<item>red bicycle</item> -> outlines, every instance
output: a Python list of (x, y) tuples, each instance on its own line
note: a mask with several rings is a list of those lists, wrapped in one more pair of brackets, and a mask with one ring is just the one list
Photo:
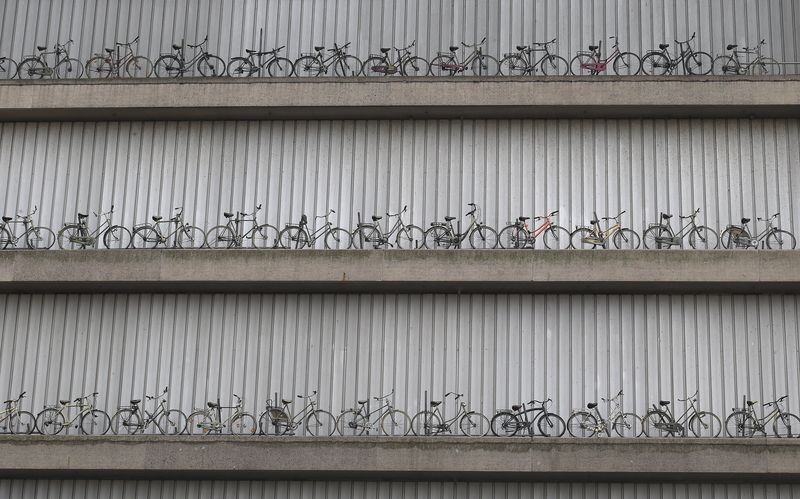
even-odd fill
[(551, 218), (557, 215), (559, 210), (556, 210), (546, 215), (534, 217), (533, 222), (542, 220), (541, 224), (533, 230), (529, 227), (527, 222), (531, 217), (518, 217), (517, 221), (512, 223), (501, 230), (499, 234), (499, 238), (500, 246), (505, 249), (522, 249), (528, 247), (532, 249), (535, 245), (536, 238), (543, 234), (543, 239), (545, 247), (549, 249), (568, 249), (570, 246), (570, 232), (566, 229), (553, 223)]
[(619, 43), (615, 35), (609, 38), (614, 41), (612, 46), (613, 50), (611, 54), (604, 59), (601, 58), (602, 44), (602, 40), (598, 42), (598, 45), (589, 45), (589, 52), (580, 52), (574, 57), (570, 63), (571, 72), (575, 75), (596, 75), (606, 72), (610, 64), (612, 66), (616, 75), (635, 75), (639, 73), (641, 69), (641, 61), (638, 55), (631, 52), (621, 52), (619, 48)]

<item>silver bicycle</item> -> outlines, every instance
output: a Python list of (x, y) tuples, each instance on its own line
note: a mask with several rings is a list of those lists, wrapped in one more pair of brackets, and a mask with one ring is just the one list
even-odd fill
[(371, 410), (369, 406), (369, 399), (357, 400), (358, 406), (343, 411), (336, 420), (336, 429), (341, 436), (357, 436), (370, 433), (373, 429), (378, 430), (387, 436), (404, 436), (410, 431), (411, 419), (407, 413), (394, 407), (389, 400), (395, 393), (394, 389), (389, 393), (380, 397), (373, 397), (373, 400), (379, 403), (379, 407)]
[(135, 226), (133, 233), (133, 248), (150, 249), (155, 248), (160, 245), (173, 248), (201, 248), (205, 243), (205, 234), (203, 230), (184, 221), (183, 212), (183, 207), (175, 208), (176, 214), (168, 220), (163, 220), (162, 216), (152, 216), (153, 223), (146, 223)]
[(796, 245), (796, 240), (794, 234), (776, 227), (775, 220), (780, 216), (779, 212), (768, 218), (757, 218), (757, 220), (765, 222), (766, 226), (763, 231), (755, 235), (751, 234), (747, 224), (752, 220), (748, 218), (741, 218), (741, 225), (728, 225), (721, 235), (722, 243), (723, 247), (727, 249), (747, 249), (751, 248), (756, 249), (766, 247), (770, 249), (794, 249)]
[[(0, 222), (0, 249), (4, 249), (10, 246), (16, 247), (19, 241), (24, 238), (26, 245), (29, 249), (48, 249), (52, 247), (55, 242), (56, 237), (53, 231), (47, 227), (34, 225), (32, 217), (38, 211), (35, 205), (33, 212), (26, 215), (16, 214), (16, 221), (11, 217), (3, 216)], [(12, 226), (14, 225), (22, 225), (24, 229), (22, 234), (17, 235)]]
[(498, 241), (498, 235), (496, 230), (490, 227), (480, 220), (480, 211), (475, 203), (467, 203), (472, 209), (464, 215), (470, 218), (467, 228), (458, 233), (452, 223), (456, 217), (446, 216), (444, 222), (432, 222), (430, 227), (425, 234), (425, 247), (429, 249), (440, 249), (461, 248), (464, 240), (469, 239), (470, 247), (474, 249), (493, 249), (497, 247)]
[(430, 69), (433, 75), (438, 76), (453, 76), (464, 73), (469, 70), (476, 76), (494, 76), (498, 74), (500, 70), (499, 62), (493, 57), (482, 52), (481, 46), (486, 42), (485, 36), (481, 41), (475, 44), (469, 45), (462, 42), (461, 45), (466, 49), (471, 49), (470, 53), (465, 55), (463, 58), (459, 58), (458, 53), (459, 47), (454, 45), (449, 47), (449, 52), (439, 52), (437, 56), (430, 62)]
[(597, 402), (591, 402), (586, 405), (587, 410), (581, 410), (573, 411), (567, 421), (567, 430), (572, 437), (612, 436), (612, 430), (621, 437), (636, 438), (643, 432), (643, 423), (641, 418), (634, 413), (625, 413), (622, 408), (622, 401), (623, 393), (621, 389), (614, 397), (600, 399), (610, 407), (605, 418), (599, 411)]
[(352, 244), (352, 236), (350, 232), (340, 227), (333, 227), (333, 223), (329, 219), (330, 215), (337, 213), (332, 208), (324, 215), (316, 216), (315, 220), (325, 220), (322, 225), (313, 229), (309, 229), (307, 216), (303, 214), (298, 224), (287, 224), (283, 230), (279, 233), (279, 243), (281, 248), (290, 249), (309, 249), (314, 247), (317, 240), (322, 238), (326, 249), (348, 249)]
[[(394, 214), (386, 212), (386, 232), (381, 227), (380, 222), (383, 217), (375, 215), (371, 217), (371, 222), (359, 223), (357, 228), (352, 235), (354, 247), (358, 249), (379, 249), (389, 247), (395, 247), (399, 249), (418, 249), (424, 247), (424, 231), (419, 227), (412, 224), (405, 224), (402, 219), (402, 215), (408, 210), (406, 205), (402, 210)], [(394, 224), (389, 229), (389, 218), (396, 218)], [(389, 241), (394, 240), (394, 245)]]
[[(243, 247), (245, 239), (249, 239), (251, 245), (255, 248), (269, 249), (276, 247), (278, 240), (278, 232), (277, 228), (269, 224), (260, 225), (257, 220), (257, 214), (263, 205), (259, 204), (252, 213), (239, 212), (235, 214), (228, 212), (222, 213), (227, 220), (226, 224), (213, 227), (206, 232), (205, 243), (208, 248), (220, 248)], [(253, 222), (249, 230), (244, 231), (244, 222)]]
[(781, 75), (781, 68), (779, 64), (775, 59), (763, 56), (761, 51), (766, 42), (762, 39), (756, 46), (751, 48), (745, 47), (739, 48), (737, 44), (731, 44), (727, 45), (726, 49), (731, 52), (730, 55), (721, 55), (714, 59), (713, 66), (713, 73), (721, 75)]

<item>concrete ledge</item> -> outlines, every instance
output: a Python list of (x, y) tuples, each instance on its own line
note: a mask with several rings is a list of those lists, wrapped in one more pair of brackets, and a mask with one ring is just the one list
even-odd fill
[(0, 251), (0, 292), (48, 292), (80, 293), (101, 292), (333, 292), (401, 293), (406, 292), (493, 293), (800, 293), (800, 251), (672, 251), (642, 250), (626, 251), (590, 250), (536, 251), (532, 250), (382, 251), (358, 250), (167, 250), (33, 251)]
[(400, 438), (194, 437), (67, 437), (11, 436), (0, 438), (0, 478), (31, 478), (178, 479), (417, 480), (458, 481), (517, 480), (555, 481), (795, 481), (800, 479), (800, 441), (748, 439), (604, 439), (600, 440), (487, 438), (481, 439), (404, 437)]
[(180, 79), (44, 81), (24, 82), (13, 80), (0, 82), (0, 121), (193, 120), (264, 119), (547, 118), (575, 118), (800, 117), (800, 75), (770, 77), (600, 77), (460, 78), (295, 78), (221, 79), (199, 78)]

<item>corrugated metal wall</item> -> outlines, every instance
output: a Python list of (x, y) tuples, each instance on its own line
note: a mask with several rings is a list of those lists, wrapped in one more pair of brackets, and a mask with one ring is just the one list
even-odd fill
[(764, 37), (769, 42), (765, 53), (779, 60), (800, 61), (800, 38), (795, 29), (800, 21), (800, 5), (794, 0), (665, 0), (642, 2), (635, 0), (417, 0), (197, 0), (40, 0), (3, 2), (0, 12), (0, 54), (15, 57), (33, 53), (37, 44), (53, 45), (57, 41), (76, 40), (74, 55), (84, 61), (105, 46), (141, 35), (140, 53), (154, 58), (184, 37), (190, 43), (209, 35), (209, 50), (226, 58), (243, 54), (245, 48), (258, 47), (262, 29), (264, 49), (286, 44), (286, 54), (293, 58), (319, 44), (352, 42), (351, 52), (362, 57), (377, 51), (380, 46), (403, 46), (417, 39), (418, 54), (428, 57), (456, 42), (474, 43), (486, 35), (488, 39), (487, 53), (500, 56), (518, 44), (559, 38), (557, 52), (569, 60), (577, 50), (613, 35), (619, 35), (623, 48), (641, 53), (677, 38), (683, 41), (696, 31), (699, 36), (694, 48), (714, 54), (723, 52), (726, 43), (754, 44)]
[(554, 411), (568, 416), (570, 410), (623, 389), (625, 409), (641, 413), (660, 397), (672, 400), (700, 390), (701, 405), (724, 418), (745, 394), (763, 401), (789, 394), (788, 409), (800, 407), (799, 296), (471, 295), (205, 295), (1, 295), (0, 305), (0, 395), (29, 391), (24, 407), (38, 411), (44, 404), (98, 390), (103, 395), (98, 404), (113, 411), (120, 403), (170, 386), (169, 404), (188, 410), (220, 397), (226, 403), (234, 392), (244, 396), (248, 411), (260, 413), (266, 399), (274, 394), (288, 396), (320, 390), (322, 407), (336, 414), (362, 397), (380, 395), (396, 389), (396, 405), (413, 414), (424, 406), (424, 392), (437, 399), (446, 391), (464, 392), (473, 408), (488, 413), (534, 397), (555, 399)]
[(754, 219), (780, 211), (782, 227), (800, 232), (800, 207), (792, 194), (800, 191), (800, 177), (795, 170), (800, 158), (800, 120), (552, 120), (333, 121), (54, 123), (0, 124), (0, 208), (6, 214), (39, 206), (39, 222), (57, 229), (79, 210), (105, 210), (116, 204), (115, 222), (129, 226), (146, 221), (154, 214), (170, 215), (174, 206), (185, 206), (186, 219), (204, 228), (219, 224), (224, 210), (251, 210), (258, 202), (265, 205), (259, 220), (280, 226), (304, 213), (321, 214), (334, 207), (334, 223), (353, 228), (358, 210), (365, 215), (399, 210), (406, 203), (410, 209), (405, 221), (423, 225), (447, 215), (464, 215), (468, 201), (478, 202), (489, 225), (501, 227), (515, 217), (560, 209), (559, 222), (568, 227), (587, 223), (594, 209), (601, 217), (627, 210), (622, 222), (639, 231), (658, 218), (659, 210), (685, 215), (700, 206), (700, 221), (719, 228), (744, 216)]
[(86, 481), (59, 480), (44, 481), (0, 480), (0, 498), (31, 499), (50, 497), (85, 499), (145, 499), (155, 497), (195, 497), (227, 499), (265, 499), (292, 498), (321, 499), (334, 498), (371, 499), (403, 498), (408, 499), (484, 499), (587, 498), (637, 498), (646, 497), (704, 499), (746, 498), (787, 499), (800, 497), (800, 486), (793, 484), (716, 484), (628, 483), (457, 483), (451, 482), (276, 482), (246, 481), (234, 482), (212, 481)]

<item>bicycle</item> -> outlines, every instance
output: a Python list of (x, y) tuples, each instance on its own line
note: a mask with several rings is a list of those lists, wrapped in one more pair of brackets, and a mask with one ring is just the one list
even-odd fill
[(726, 419), (726, 433), (731, 437), (753, 437), (756, 432), (763, 433), (766, 438), (766, 426), (772, 421), (773, 432), (776, 437), (781, 438), (785, 437), (794, 438), (800, 437), (800, 417), (794, 414), (785, 411), (781, 406), (788, 395), (784, 395), (775, 401), (763, 404), (761, 408), (770, 406), (774, 407), (769, 414), (760, 418), (756, 415), (754, 407), (759, 401), (746, 400), (746, 409), (735, 409)]
[[(731, 52), (731, 55), (719, 55), (713, 62), (713, 73), (723, 75), (744, 75), (748, 74), (757, 75), (781, 75), (781, 70), (780, 65), (775, 59), (763, 56), (760, 49), (766, 44), (764, 38), (754, 47), (750, 48), (744, 47), (740, 50), (735, 50), (739, 47), (736, 43), (727, 45), (726, 49)], [(755, 55), (755, 59), (741, 61), (739, 55), (743, 55), (748, 59), (751, 55)]]
[(708, 75), (712, 70), (712, 59), (711, 55), (705, 52), (692, 50), (690, 43), (695, 39), (697, 33), (693, 33), (692, 37), (683, 42), (675, 40), (678, 45), (680, 53), (677, 57), (673, 59), (667, 50), (671, 44), (659, 43), (659, 50), (650, 50), (642, 59), (642, 72), (646, 75), (657, 75), (672, 74), (678, 66), (682, 66), (686, 74), (693, 75)]
[(226, 65), (223, 59), (213, 54), (209, 53), (205, 47), (208, 42), (208, 35), (204, 40), (197, 44), (186, 44), (188, 48), (197, 49), (193, 57), (187, 62), (185, 56), (184, 41), (181, 45), (173, 44), (172, 47), (175, 53), (162, 53), (160, 57), (156, 60), (154, 67), (154, 71), (157, 77), (178, 77), (184, 75), (195, 67), (200, 74), (205, 77), (220, 77), (225, 75), (225, 71)]
[(555, 413), (549, 412), (548, 407), (552, 402), (551, 398), (541, 401), (534, 400), (518, 405), (512, 405), (511, 410), (501, 410), (494, 415), (490, 423), (492, 433), (496, 436), (513, 436), (522, 431), (526, 431), (531, 437), (535, 434), (534, 426), (538, 429), (541, 435), (547, 437), (560, 437), (566, 432), (566, 425), (563, 419)]
[(288, 405), (294, 402), (290, 399), (281, 399), (282, 406), (272, 405), (272, 401), (268, 398), (264, 412), (259, 419), (259, 428), (262, 435), (292, 435), (304, 423), (305, 431), (312, 436), (331, 436), (337, 428), (336, 419), (330, 412), (316, 408), (318, 395), (316, 390), (309, 395), (297, 395), (297, 398), (307, 401), (303, 409), (296, 415), (290, 414)]
[(470, 218), (470, 222), (466, 230), (460, 233), (455, 231), (452, 222), (456, 217), (446, 216), (444, 222), (432, 222), (430, 227), (425, 233), (424, 246), (429, 249), (439, 249), (460, 248), (464, 240), (468, 238), (472, 249), (494, 249), (498, 243), (498, 236), (495, 230), (479, 220), (480, 214), (476, 215), (478, 209), (476, 203), (467, 203), (472, 209), (464, 215)]
[[(270, 77), (288, 77), (292, 75), (294, 71), (294, 65), (292, 61), (287, 58), (279, 56), (278, 53), (286, 47), (282, 46), (269, 51), (259, 51), (251, 49), (244, 50), (249, 55), (242, 57), (235, 57), (230, 60), (227, 65), (227, 74), (231, 77), (250, 77), (257, 73), (259, 77), (264, 69)], [(269, 56), (264, 60), (264, 56)]]
[[(531, 45), (516, 45), (517, 52), (506, 53), (499, 64), (499, 74), (510, 76), (527, 76), (537, 73), (537, 68), (546, 76), (563, 76), (568, 74), (569, 70), (569, 65), (566, 59), (551, 53), (549, 47), (556, 42), (555, 38), (548, 42), (534, 43)], [(537, 59), (533, 54), (536, 52), (543, 52), (542, 58)]]
[(779, 211), (767, 219), (757, 218), (757, 221), (762, 221), (766, 223), (765, 229), (753, 237), (746, 225), (752, 220), (748, 218), (741, 218), (741, 225), (728, 225), (721, 235), (722, 243), (723, 247), (727, 249), (746, 249), (751, 248), (758, 249), (760, 244), (763, 250), (764, 245), (770, 249), (794, 249), (796, 245), (796, 240), (794, 235), (787, 231), (775, 227), (774, 220), (780, 215)]
[(441, 404), (446, 400), (448, 396), (453, 395), (455, 402), (464, 396), (451, 391), (444, 395), (443, 401), (429, 401), (430, 409), (417, 413), (411, 421), (411, 427), (416, 436), (434, 436), (446, 433), (452, 434), (454, 425), (458, 422), (458, 428), (464, 436), (486, 436), (490, 429), (490, 422), (488, 418), (479, 412), (467, 410), (467, 404), (461, 400), (456, 415), (449, 419), (445, 418), (440, 409)]
[(361, 71), (365, 76), (389, 76), (397, 74), (404, 76), (424, 76), (429, 74), (430, 70), (430, 65), (428, 61), (421, 57), (411, 55), (410, 49), (415, 46), (415, 41), (406, 47), (402, 48), (393, 47), (397, 56), (395, 61), (391, 60), (389, 55), (392, 49), (384, 47), (380, 48), (380, 54), (371, 54), (369, 58), (364, 61)]
[[(98, 53), (87, 61), (85, 66), (87, 78), (108, 78), (112, 76), (121, 77), (123, 67), (126, 74), (132, 78), (145, 78), (151, 75), (154, 67), (152, 62), (147, 57), (139, 55), (135, 55), (132, 46), (138, 44), (139, 36), (137, 35), (135, 39), (126, 43), (119, 42), (115, 42), (115, 48), (104, 47), (105, 55)], [(120, 50), (124, 47), (124, 51)]]
[[(178, 212), (170, 220), (165, 220), (160, 216), (152, 216), (152, 224), (148, 223), (140, 224), (134, 227), (133, 236), (133, 248), (152, 249), (161, 244), (167, 247), (171, 237), (172, 240), (171, 248), (202, 248), (205, 242), (205, 234), (202, 229), (185, 222), (183, 216), (183, 206), (173, 209)], [(162, 225), (173, 225), (174, 229), (167, 228), (165, 232), (160, 229)]]
[(334, 48), (327, 51), (331, 53), (328, 57), (324, 54), (325, 46), (314, 46), (315, 53), (303, 53), (294, 63), (295, 75), (302, 77), (316, 77), (328, 73), (329, 68), (332, 66), (335, 75), (341, 77), (354, 77), (360, 74), (363, 64), (358, 58), (345, 52), (345, 51), (352, 44), (349, 42), (342, 46), (334, 44)]
[(5, 409), (0, 410), (0, 432), (5, 432), (15, 434), (30, 434), (34, 432), (36, 428), (36, 424), (34, 415), (27, 411), (22, 411), (18, 408), (21, 401), (27, 392), (23, 391), (16, 399), (10, 399), (3, 402)]
[(336, 214), (335, 210), (331, 209), (324, 215), (315, 217), (315, 219), (324, 219), (325, 223), (320, 227), (309, 231), (308, 227), (307, 216), (303, 214), (298, 225), (287, 224), (283, 230), (279, 233), (279, 243), (281, 248), (288, 249), (296, 249), (313, 248), (318, 239), (323, 239), (325, 248), (330, 249), (348, 249), (352, 244), (352, 235), (346, 230), (339, 227), (332, 227), (332, 222), (327, 218), (332, 214)]
[(596, 213), (594, 213), (594, 217), (590, 222), (591, 228), (587, 227), (579, 227), (574, 230), (571, 236), (571, 243), (574, 248), (579, 249), (593, 249), (599, 246), (607, 249), (609, 241), (612, 240), (617, 249), (638, 249), (640, 242), (640, 238), (638, 234), (631, 229), (622, 227), (619, 218), (627, 211), (623, 210), (617, 216), (611, 217), (602, 217), (606, 221), (613, 220), (616, 222), (605, 230), (600, 229), (599, 221)]
[[(94, 407), (99, 392), (94, 393), (71, 400), (59, 400), (60, 406), (47, 406), (36, 416), (36, 426), (42, 434), (51, 435), (57, 435), (66, 427), (72, 427), (79, 428), (83, 434), (96, 434), (103, 435), (107, 433), (110, 427), (110, 419), (107, 413)], [(71, 408), (77, 408), (79, 412), (73, 417), (67, 418)], [(92, 403), (88, 402), (88, 398), (92, 398)]]
[[(395, 246), (399, 249), (418, 249), (424, 247), (424, 231), (419, 227), (411, 224), (407, 225), (402, 221), (401, 215), (407, 211), (407, 205), (399, 212), (394, 214), (386, 213), (387, 219), (387, 232), (383, 231), (379, 222), (384, 217), (372, 215), (372, 222), (359, 223), (352, 235), (353, 245), (359, 249), (379, 249), (388, 246)], [(398, 217), (391, 229), (389, 229), (389, 218)], [(394, 245), (388, 241), (394, 236)]]
[[(244, 411), (242, 398), (233, 393), (236, 403), (232, 406), (222, 406), (219, 398), (214, 402), (209, 401), (206, 408), (196, 409), (187, 417), (186, 427), (189, 434), (198, 434), (207, 435), (212, 433), (221, 434), (226, 427), (230, 434), (242, 436), (255, 434), (257, 430), (256, 423), (254, 416)], [(221, 409), (232, 409), (227, 418), (222, 418)]]
[(567, 428), (570, 435), (574, 437), (588, 437), (605, 435), (611, 438), (611, 430), (621, 437), (634, 438), (640, 436), (643, 430), (643, 423), (641, 418), (634, 413), (624, 413), (620, 399), (624, 393), (620, 390), (617, 395), (610, 399), (600, 398), (608, 405), (614, 405), (611, 409), (607, 411), (607, 416), (603, 418), (598, 408), (598, 403), (594, 402), (586, 404), (587, 411), (573, 411), (567, 421)]
[(481, 46), (487, 41), (485, 36), (481, 41), (472, 45), (468, 45), (462, 42), (461, 45), (466, 49), (471, 49), (473, 50), (460, 61), (457, 53), (459, 46), (449, 46), (449, 52), (438, 52), (437, 57), (430, 61), (431, 73), (436, 76), (454, 76), (457, 74), (463, 73), (470, 69), (475, 76), (494, 76), (499, 74), (500, 68), (497, 59), (489, 55), (482, 53)]
[(684, 399), (677, 399), (681, 402), (688, 402), (686, 409), (681, 416), (676, 419), (669, 407), (670, 401), (659, 400), (660, 408), (653, 404), (653, 408), (648, 411), (643, 418), (643, 433), (648, 437), (687, 436), (687, 429), (696, 437), (717, 437), (721, 433), (722, 425), (719, 417), (708, 411), (699, 411), (695, 404), (698, 398), (699, 389), (692, 395)]
[(556, 210), (545, 215), (534, 217), (533, 221), (543, 220), (541, 224), (534, 229), (529, 228), (527, 221), (531, 218), (522, 216), (518, 218), (516, 222), (509, 222), (509, 225), (502, 229), (499, 234), (499, 243), (502, 248), (507, 249), (520, 249), (528, 247), (533, 248), (537, 237), (544, 233), (543, 239), (545, 247), (549, 249), (565, 249), (569, 248), (571, 241), (571, 234), (567, 229), (552, 223), (551, 218), (557, 215), (560, 210)]
[[(73, 78), (78, 79), (83, 75), (84, 68), (82, 64), (79, 60), (69, 57), (69, 46), (73, 43), (72, 39), (63, 44), (56, 43), (53, 51), (46, 51), (47, 46), (37, 46), (38, 55), (29, 55), (19, 63), (17, 73), (21, 79), (40, 79), (46, 76), (61, 79)], [(47, 62), (46, 56), (51, 54), (55, 56), (55, 64), (51, 67)]]
[(689, 244), (694, 249), (716, 249), (719, 244), (719, 237), (715, 231), (709, 227), (696, 225), (696, 218), (700, 211), (698, 207), (693, 213), (687, 216), (679, 216), (680, 220), (689, 220), (677, 233), (673, 231), (670, 221), (673, 215), (660, 212), (660, 223), (650, 224), (648, 229), (643, 232), (644, 247), (648, 249), (669, 249), (674, 246), (682, 247), (684, 239), (688, 237)]
[[(228, 222), (224, 225), (220, 225), (210, 228), (205, 236), (205, 245), (210, 248), (221, 248), (242, 247), (245, 239), (249, 238), (252, 246), (256, 248), (269, 249), (276, 247), (278, 240), (278, 229), (270, 224), (259, 225), (256, 216), (263, 205), (259, 204), (252, 213), (239, 212), (233, 213), (226, 212), (222, 213)], [(253, 222), (252, 228), (243, 233), (243, 226), (245, 222)]]
[[(369, 399), (357, 400), (358, 406), (347, 410), (343, 410), (335, 422), (336, 429), (341, 436), (359, 436), (379, 428), (382, 433), (387, 436), (402, 436), (408, 434), (411, 426), (411, 419), (408, 414), (401, 410), (396, 409), (387, 399), (394, 395), (394, 388), (389, 394), (379, 397), (372, 398), (381, 404), (378, 408), (373, 410), (369, 409)], [(377, 414), (376, 418), (371, 421), (373, 414)]]
[(592, 45), (588, 46), (589, 52), (578, 52), (576, 56), (571, 60), (570, 65), (571, 72), (575, 75), (596, 75), (606, 72), (610, 64), (613, 67), (614, 73), (619, 76), (628, 75), (635, 75), (640, 72), (642, 65), (641, 60), (638, 55), (631, 52), (621, 52), (619, 48), (619, 42), (616, 36), (611, 36), (609, 39), (614, 41), (612, 53), (605, 58), (602, 58), (602, 40), (598, 41), (598, 45)]
[(13, 59), (6, 57), (0, 57), (0, 80), (5, 79), (12, 79), (17, 76), (18, 69), (18, 65)]
[[(46, 227), (33, 225), (32, 217), (37, 211), (36, 205), (32, 213), (25, 215), (17, 215), (18, 221), (13, 221), (13, 217), (3, 216), (0, 222), (0, 249), (4, 249), (11, 245), (15, 247), (24, 236), (26, 245), (29, 249), (48, 249), (52, 247), (55, 242), (55, 235), (53, 231)], [(9, 226), (13, 224), (24, 226), (24, 231), (21, 235), (17, 235)]]
[(160, 434), (177, 435), (183, 433), (187, 424), (187, 416), (181, 411), (177, 409), (167, 409), (166, 395), (168, 391), (168, 386), (160, 394), (152, 396), (145, 396), (146, 400), (157, 402), (154, 411), (150, 412), (139, 407), (140, 399), (130, 400), (130, 406), (121, 406), (110, 420), (111, 431), (115, 434), (125, 433), (129, 434), (144, 433), (153, 423)]
[(115, 210), (112, 204), (109, 212), (94, 213), (95, 217), (103, 219), (99, 226), (93, 231), (88, 230), (87, 220), (88, 214), (77, 213), (78, 222), (67, 222), (57, 235), (58, 246), (62, 249), (84, 249), (88, 247), (95, 247), (102, 233), (103, 245), (108, 249), (124, 249), (130, 247), (132, 240), (131, 232), (125, 227), (111, 224), (111, 216)]

